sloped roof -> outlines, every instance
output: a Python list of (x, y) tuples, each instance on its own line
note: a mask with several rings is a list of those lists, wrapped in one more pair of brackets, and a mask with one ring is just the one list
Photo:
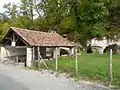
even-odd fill
[(70, 41), (65, 38), (64, 38), (58, 34), (56, 33), (50, 33), (46, 32), (36, 31), (25, 29), (12, 27), (9, 29), (12, 30), (16, 33), (26, 42), (30, 45), (33, 46), (64, 46), (71, 47), (75, 45)]

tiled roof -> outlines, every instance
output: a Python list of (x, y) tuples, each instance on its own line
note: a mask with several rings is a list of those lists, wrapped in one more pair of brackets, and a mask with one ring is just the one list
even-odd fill
[(64, 38), (58, 34), (56, 33), (50, 33), (46, 32), (36, 31), (25, 29), (12, 27), (9, 29), (15, 31), (18, 35), (30, 45), (33, 46), (64, 46), (71, 47), (75, 45), (70, 41), (65, 38)]

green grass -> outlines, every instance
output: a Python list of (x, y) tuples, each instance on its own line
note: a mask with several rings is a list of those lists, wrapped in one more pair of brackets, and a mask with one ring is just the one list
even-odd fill
[[(78, 57), (78, 65), (79, 69), (78, 72), (78, 76), (77, 78), (85, 79), (94, 81), (98, 81), (102, 82), (107, 83), (108, 79), (109, 62), (109, 55), (105, 54), (106, 55), (94, 54), (84, 54)], [(63, 72), (69, 73), (72, 77), (75, 77), (75, 62), (74, 58), (66, 57), (60, 57), (58, 60), (58, 71)], [(113, 58), (113, 78), (114, 76), (113, 84), (116, 85), (120, 85), (120, 55), (114, 55)], [(46, 65), (47, 64), (49, 69), (55, 70), (55, 62), (54, 60), (52, 61), (46, 61)], [(43, 68), (43, 65), (42, 66)]]

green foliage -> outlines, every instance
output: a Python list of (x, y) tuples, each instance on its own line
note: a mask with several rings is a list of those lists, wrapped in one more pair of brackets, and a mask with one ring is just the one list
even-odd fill
[[(87, 41), (88, 41), (95, 37), (100, 38), (104, 36), (111, 37), (111, 38), (115, 35), (117, 36), (115, 37), (120, 37), (119, 33), (118, 33), (120, 30), (120, 24), (119, 26), (120, 20), (119, 21), (120, 16), (119, 12), (120, 8), (120, 1), (118, 0), (21, 0), (20, 4), (19, 6), (14, 4), (8, 3), (3, 6), (4, 10), (5, 8), (5, 12), (8, 16), (10, 18), (6, 20), (2, 20), (2, 22), (6, 22), (10, 24), (10, 26), (14, 26), (16, 27), (32, 29), (37, 30), (47, 31), (50, 29), (56, 30), (58, 33), (63, 34), (72, 34), (71, 38), (74, 39), (77, 39), (74, 41), (80, 42), (83, 47), (86, 47)], [(0, 17), (2, 17), (5, 15), (1, 15)]]
[(11, 26), (7, 23), (0, 23), (0, 41), (7, 32), (10, 27)]
[(16, 27), (20, 27), (30, 29), (32, 29), (33, 25), (32, 20), (25, 16), (22, 17), (21, 15), (20, 17), (16, 19), (16, 21), (14, 25)]
[(92, 27), (91, 32), (91, 36), (94, 37), (98, 37), (99, 38), (105, 36), (106, 30), (103, 24), (102, 26), (101, 23), (97, 23)]

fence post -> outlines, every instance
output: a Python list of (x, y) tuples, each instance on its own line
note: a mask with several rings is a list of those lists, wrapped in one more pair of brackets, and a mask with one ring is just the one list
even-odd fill
[(113, 60), (112, 55), (113, 53), (111, 48), (110, 50), (110, 54), (109, 67), (109, 85), (111, 86), (113, 80), (112, 69), (112, 58)]
[(55, 56), (56, 62), (55, 60), (56, 66), (56, 72), (58, 69), (58, 50), (57, 52), (58, 48), (56, 46), (55, 49)]
[(78, 76), (78, 62), (77, 51), (77, 47), (75, 47), (75, 66), (76, 72), (76, 76)]

